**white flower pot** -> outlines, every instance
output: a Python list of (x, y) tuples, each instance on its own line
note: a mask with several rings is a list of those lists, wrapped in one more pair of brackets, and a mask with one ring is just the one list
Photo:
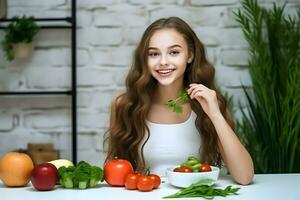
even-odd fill
[(34, 43), (18, 43), (13, 45), (15, 57), (17, 59), (23, 59), (31, 57), (34, 49)]

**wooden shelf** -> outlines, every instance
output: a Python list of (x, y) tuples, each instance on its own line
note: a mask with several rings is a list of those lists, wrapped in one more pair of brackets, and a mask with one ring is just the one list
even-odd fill
[[(76, 29), (77, 25), (76, 16), (76, 0), (71, 0), (71, 10), (70, 16), (58, 18), (34, 18), (40, 28), (45, 29), (70, 29), (71, 33), (71, 37), (70, 39), (71, 43), (70, 47), (71, 51), (71, 86), (70, 90), (60, 91), (6, 91), (0, 92), (0, 97), (4, 97), (16, 96), (20, 97), (33, 95), (36, 96), (70, 96), (70, 102), (72, 114), (72, 146), (72, 159), (74, 163), (77, 163), (77, 73), (76, 69), (77, 63), (77, 56), (76, 51), (77, 47), (77, 43), (76, 36), (77, 38)], [(4, 29), (8, 26), (9, 22), (16, 20), (12, 18), (7, 18), (5, 19), (0, 19), (0, 29)]]

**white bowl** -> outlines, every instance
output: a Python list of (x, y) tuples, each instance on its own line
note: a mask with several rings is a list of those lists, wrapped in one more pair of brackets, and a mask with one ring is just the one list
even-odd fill
[(174, 186), (179, 187), (187, 187), (191, 185), (192, 184), (204, 179), (212, 179), (213, 181), (217, 181), (219, 174), (219, 168), (214, 166), (211, 166), (212, 171), (206, 172), (191, 172), (187, 173), (181, 172), (175, 172), (172, 170), (176, 167), (172, 168), (168, 168), (166, 172), (168, 180), (169, 183)]

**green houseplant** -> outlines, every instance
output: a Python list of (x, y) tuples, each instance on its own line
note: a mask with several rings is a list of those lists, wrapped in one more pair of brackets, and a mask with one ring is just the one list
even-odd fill
[[(14, 59), (16, 55), (16, 57), (23, 58), (29, 55), (33, 50), (33, 40), (34, 36), (38, 33), (39, 29), (39, 27), (36, 23), (33, 17), (29, 17), (23, 16), (21, 17), (14, 17), (12, 22), (9, 24), (5, 30), (5, 36), (1, 43), (7, 59), (10, 61)], [(21, 51), (20, 49), (21, 46)]]
[(238, 124), (238, 131), (241, 138), (253, 159), (255, 167), (255, 173), (281, 173), (300, 172), (300, 9), (298, 9), (297, 15), (293, 17), (284, 15), (285, 6), (278, 6), (274, 3), (272, 9), (266, 9), (258, 5), (257, 0), (242, 0), (242, 9), (235, 13), (237, 21), (241, 24), (244, 35), (249, 45), (250, 57), (248, 65), (253, 85), (253, 96), (244, 88), (249, 105), (248, 112), (243, 112), (243, 118)]

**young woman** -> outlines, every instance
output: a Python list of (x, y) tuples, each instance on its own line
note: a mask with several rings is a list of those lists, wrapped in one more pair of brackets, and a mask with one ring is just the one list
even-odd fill
[[(215, 72), (213, 66), (207, 61), (204, 47), (194, 32), (186, 22), (176, 17), (171, 17), (166, 19), (160, 19), (152, 23), (145, 31), (140, 42), (135, 50), (134, 61), (126, 79), (126, 91), (115, 99), (112, 104), (110, 125), (105, 138), (108, 143), (107, 159), (111, 159), (116, 156), (130, 161), (137, 170), (149, 167), (152, 172), (164, 175), (166, 168), (177, 165), (186, 160), (188, 156), (198, 156), (201, 161), (220, 167), (223, 162), (236, 182), (245, 185), (251, 182), (253, 175), (253, 162), (248, 152), (240, 142), (234, 131), (234, 127), (224, 98), (214, 85), (214, 76)], [(189, 96), (188, 101), (179, 102), (184, 112), (180, 113), (174, 112), (164, 104), (169, 100), (177, 98), (177, 94), (185, 90)]]

